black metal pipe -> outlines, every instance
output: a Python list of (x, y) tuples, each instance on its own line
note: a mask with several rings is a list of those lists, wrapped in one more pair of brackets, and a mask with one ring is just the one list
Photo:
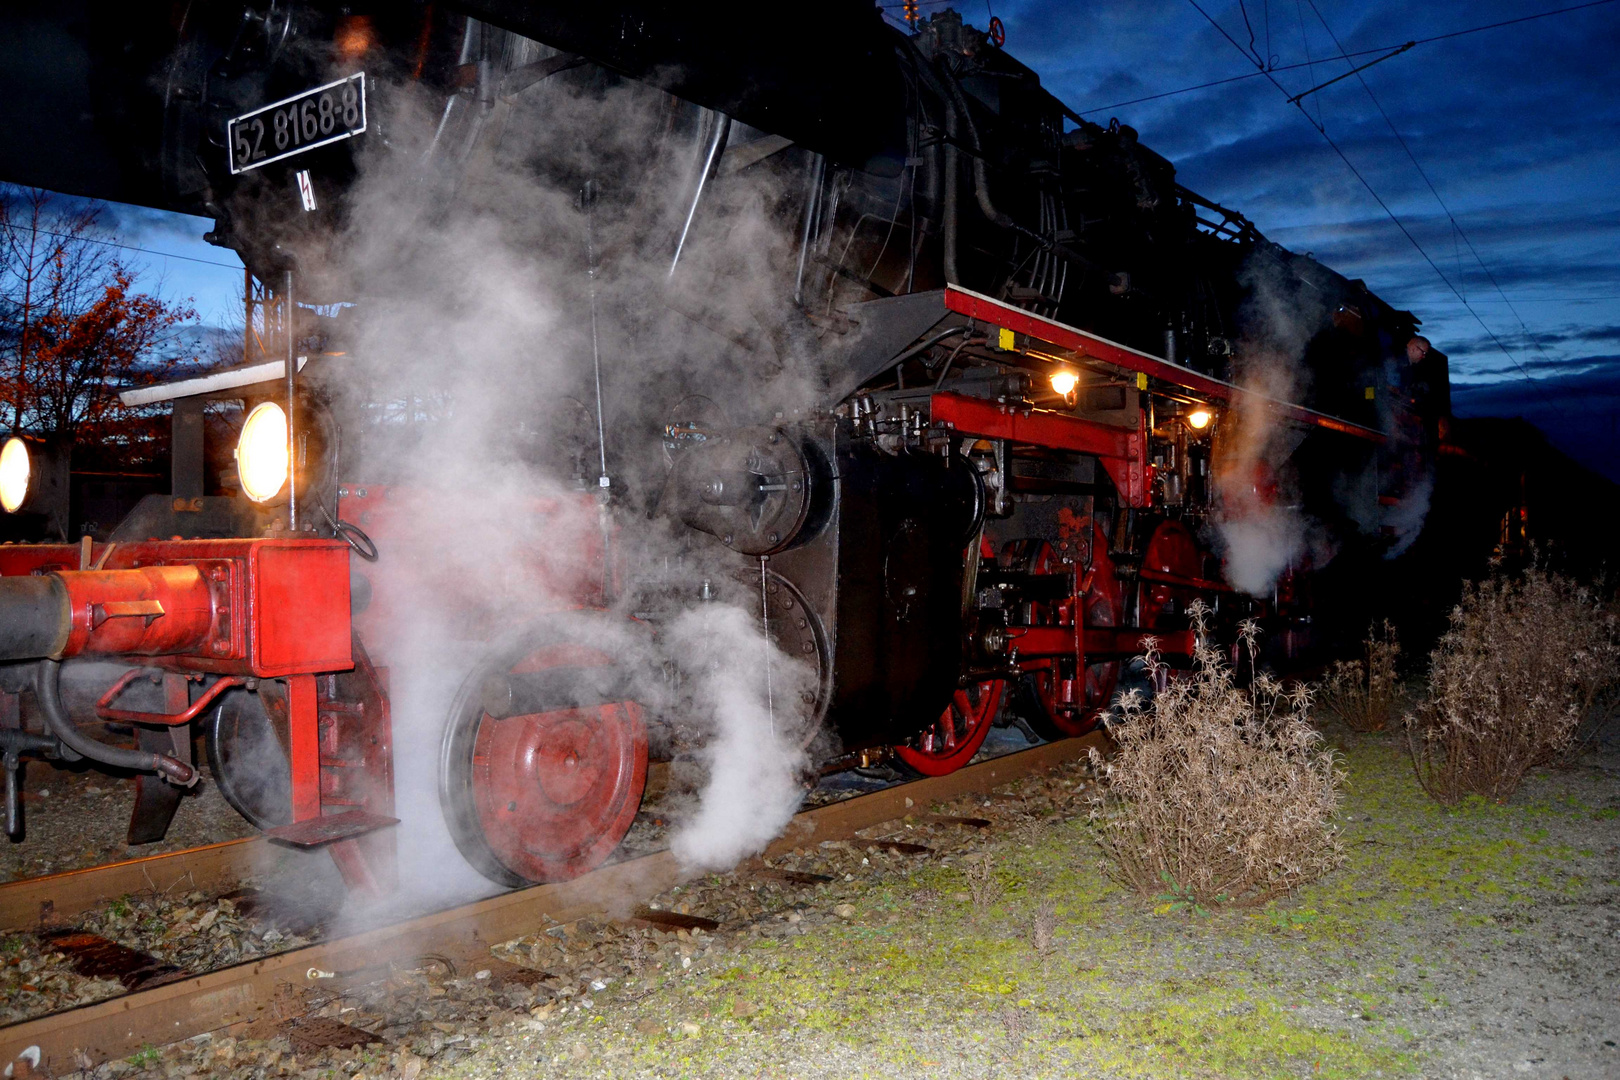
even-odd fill
[(144, 772), (154, 772), (181, 786), (190, 786), (197, 781), (197, 772), (193, 767), (174, 758), (161, 754), (113, 747), (80, 733), (67, 713), (60, 694), (60, 661), (45, 659), (40, 661), (36, 669), (34, 690), (47, 728), (62, 744), (85, 758), (115, 767)]
[(895, 369), (909, 360), (927, 351), (950, 337), (970, 332), (972, 328), (969, 324), (949, 328), (900, 354), (888, 363), (878, 374)]
[(55, 739), (12, 729), (0, 729), (0, 762), (4, 769), (5, 832), (12, 841), (21, 840), (23, 833), (23, 821), (19, 774), (22, 753), (35, 752), (55, 757), (60, 745)]
[[(1091, 269), (1098, 268), (1093, 261), (1071, 248), (1022, 225), (998, 208), (993, 202), (989, 189), (985, 151), (967, 101), (955, 77), (947, 70), (940, 74), (937, 81), (945, 88), (948, 107), (948, 120), (959, 118), (966, 125), (972, 150), (975, 196), (982, 215), (996, 225), (1024, 236), (1052, 254), (1072, 264)], [(953, 211), (955, 207), (954, 197), (949, 189), (956, 176), (956, 171), (947, 165), (947, 202)], [(955, 241), (947, 234), (948, 254), (954, 254)], [(956, 135), (955, 124), (949, 124), (948, 133), (953, 140)], [(946, 151), (948, 161), (954, 151), (949, 143)], [(947, 278), (951, 280), (947, 266)]]
[(56, 575), (36, 575), (0, 576), (0, 661), (29, 660), (58, 655), (67, 645), (71, 622), (69, 599), (65, 584)]
[(5, 830), (9, 839), (16, 841), (22, 838), (22, 810), (19, 786), (19, 776), (20, 762), (15, 754), (7, 753), (3, 760), (4, 772)]

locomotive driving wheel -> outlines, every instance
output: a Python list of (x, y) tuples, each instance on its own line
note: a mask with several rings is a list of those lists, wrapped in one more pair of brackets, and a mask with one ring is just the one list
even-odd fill
[(512, 886), (574, 878), (600, 865), (617, 846), (633, 822), (645, 786), (648, 742), (642, 706), (628, 691), (628, 671), (618, 660), (640, 644), (629, 628), (584, 616), (556, 615), (496, 644), (463, 684), (451, 708), (441, 749), (440, 788), (442, 809), (457, 847), (473, 866), (496, 883)]
[[(937, 719), (905, 743), (894, 746), (895, 755), (913, 771), (924, 776), (944, 776), (966, 765), (977, 752), (994, 724), (1005, 696), (1006, 680), (996, 679), (979, 682), (956, 690), (950, 701)], [(978, 563), (975, 559), (968, 564), (972, 572), (964, 575), (964, 611), (969, 610), (973, 602)], [(981, 559), (994, 559), (994, 547), (980, 529), (980, 534), (966, 550), (965, 554), (977, 551)]]
[(1166, 575), (1174, 580), (1145, 580), (1142, 584), (1140, 624), (1145, 628), (1159, 630), (1178, 629), (1186, 624), (1185, 611), (1201, 595), (1197, 586), (1172, 583), (1177, 580), (1187, 582), (1214, 577), (1205, 566), (1205, 555), (1187, 526), (1178, 520), (1166, 519), (1155, 527), (1144, 549), (1142, 567), (1150, 573)]
[[(1120, 659), (1087, 660), (1081, 672), (1077, 656), (1041, 657), (1022, 664), (1026, 694), (1036, 706), (1030, 720), (1038, 733), (1050, 739), (1082, 735), (1094, 730), (1118, 686)], [(1111, 628), (1118, 625), (1123, 593), (1108, 552), (1107, 535), (1099, 525), (1091, 529), (1089, 569), (1080, 574), (1081, 592), (1047, 604), (1029, 604), (1029, 626), (1073, 626), (1077, 613), (1084, 628)], [(1008, 552), (1031, 573), (1045, 575), (1071, 572), (1046, 541), (1025, 541)]]
[(905, 744), (896, 746), (893, 751), (905, 765), (925, 776), (941, 776), (955, 771), (968, 763), (983, 743), (999, 711), (1006, 683), (1000, 679), (981, 682), (956, 691), (951, 701), (936, 721)]

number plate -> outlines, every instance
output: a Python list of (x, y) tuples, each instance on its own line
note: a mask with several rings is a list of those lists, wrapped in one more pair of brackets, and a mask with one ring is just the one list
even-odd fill
[(360, 134), (366, 130), (365, 76), (362, 72), (265, 106), (230, 120), (227, 129), (230, 172), (237, 174)]

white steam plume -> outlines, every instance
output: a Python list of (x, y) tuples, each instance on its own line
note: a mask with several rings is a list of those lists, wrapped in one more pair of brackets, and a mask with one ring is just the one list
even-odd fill
[[(718, 542), (648, 522), (632, 501), (658, 491), (663, 481), (656, 440), (673, 404), (696, 391), (724, 401), (725, 420), (744, 425), (792, 415), (812, 400), (802, 343), (782, 331), (792, 290), (793, 217), (783, 211), (787, 180), (767, 166), (714, 178), (671, 281), (669, 244), (690, 205), (688, 122), (696, 111), (646, 87), (559, 76), (486, 108), (470, 97), (394, 103), (389, 142), (368, 146), (345, 228), (319, 265), (311, 254), (299, 268), (318, 298), (322, 281), (362, 300), (338, 321), (351, 324), (333, 396), (362, 439), (345, 448), (346, 480), (391, 485), (399, 500), (373, 528), (382, 557), (356, 566), (376, 587), (366, 644), (390, 673), (403, 902), (437, 903), (491, 889), (458, 855), (441, 818), (436, 783), (440, 743), (450, 700), (487, 640), (557, 611), (602, 604), (601, 520), (566, 458), (584, 456), (591, 490), (599, 473), (592, 374), (592, 291), (599, 313), (607, 466), (624, 509), (613, 517), (629, 578), (647, 567), (704, 563)], [(683, 864), (715, 870), (761, 849), (792, 816), (802, 795), (805, 669), (769, 647), (755, 612), (704, 604), (667, 623), (663, 650), (687, 675), (682, 720), (699, 736), (708, 780), (675, 841)], [(548, 49), (504, 35), (510, 67), (530, 62)], [(657, 670), (656, 656), (619, 656), (627, 670)], [(588, 217), (579, 192), (588, 180), (603, 191)], [(588, 234), (599, 271), (589, 275)], [(738, 563), (726, 552), (720, 574)]]
[(685, 658), (691, 684), (690, 702), (695, 716), (708, 718), (711, 730), (699, 756), (708, 773), (695, 810), (678, 826), (671, 840), (671, 851), (687, 870), (723, 870), (763, 850), (797, 812), (805, 791), (799, 781), (806, 759), (800, 739), (804, 726), (794, 706), (810, 683), (804, 666), (789, 659), (765, 638), (761, 625), (738, 608), (710, 605), (686, 611), (667, 629), (670, 648)]
[[(1268, 597), (1281, 574), (1305, 554), (1311, 523), (1291, 500), (1280, 469), (1298, 442), (1298, 433), (1281, 425), (1268, 405), (1254, 396), (1240, 395), (1218, 433), (1212, 466), (1215, 490), (1214, 538), (1228, 580), (1236, 589), (1255, 597)], [(1234, 367), (1235, 382), (1252, 394), (1285, 401), (1297, 400), (1304, 390), (1301, 359), (1306, 345), (1320, 323), (1320, 303), (1305, 295), (1301, 283), (1273, 259), (1257, 253), (1244, 268), (1243, 279), (1251, 292), (1243, 313), (1244, 335)]]

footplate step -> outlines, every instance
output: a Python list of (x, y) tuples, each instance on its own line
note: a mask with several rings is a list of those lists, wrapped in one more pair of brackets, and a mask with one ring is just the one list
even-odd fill
[(342, 813), (314, 818), (266, 830), (265, 837), (273, 841), (305, 849), (320, 847), (340, 841), (350, 840), (399, 823), (398, 818), (375, 814), (362, 810), (353, 810)]

